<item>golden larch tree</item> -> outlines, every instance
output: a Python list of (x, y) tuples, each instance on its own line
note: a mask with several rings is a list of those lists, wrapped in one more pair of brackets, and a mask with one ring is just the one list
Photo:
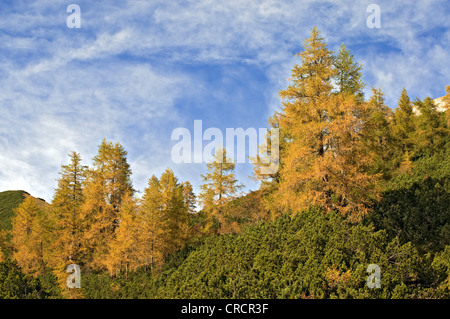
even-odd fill
[(44, 208), (37, 204), (36, 199), (30, 196), (29, 195), (15, 211), (15, 216), (12, 221), (12, 228), (11, 232), (12, 236), (13, 254), (13, 258), (26, 274), (37, 275), (43, 274), (46, 268), (46, 255), (44, 251), (46, 243), (45, 234), (45, 213)]
[(114, 239), (109, 244), (109, 253), (105, 259), (105, 264), (112, 277), (113, 276), (117, 275), (119, 271), (124, 271), (127, 279), (129, 271), (134, 271), (145, 264), (145, 253), (142, 249), (142, 245), (149, 245), (141, 237), (142, 231), (138, 216), (139, 212), (139, 208), (137, 199), (127, 195), (123, 200), (119, 215), (119, 220), (118, 225)]
[(171, 169), (166, 169), (159, 179), (155, 176), (150, 179), (142, 199), (142, 207), (140, 215), (143, 230), (142, 237), (146, 243), (146, 254), (150, 259), (150, 266), (160, 265), (168, 255), (184, 247), (191, 235), (190, 218), (189, 214), (192, 207), (193, 193), (190, 183), (179, 183), (177, 178)]
[(165, 245), (165, 256), (176, 251), (177, 250), (183, 248), (190, 235), (189, 222), (189, 210), (184, 197), (185, 192), (182, 184), (178, 182), (178, 178), (176, 177), (171, 169), (166, 169), (161, 176), (159, 181), (160, 181), (162, 200), (162, 212), (164, 229), (163, 238)]
[(337, 71), (334, 64), (334, 57), (315, 26), (309, 38), (305, 40), (304, 51), (299, 54), (302, 64), (293, 66), (291, 84), (284, 90), (280, 91), (280, 95), (283, 100), (281, 111), (278, 116), (281, 129), (287, 142), (281, 154), (282, 167), (280, 173), (280, 182), (276, 198), (279, 205), (295, 213), (312, 205), (323, 207), (325, 211), (337, 210), (357, 221), (369, 211), (368, 203), (379, 194), (376, 188), (377, 176), (368, 174), (364, 169), (371, 165), (372, 159), (363, 149), (361, 141), (366, 126), (365, 117), (367, 104), (360, 101), (352, 94), (338, 92), (333, 84), (336, 80)]
[(141, 201), (141, 211), (139, 217), (142, 231), (141, 236), (141, 240), (146, 243), (143, 253), (147, 258), (145, 263), (152, 268), (163, 261), (163, 255), (164, 247), (163, 234), (166, 227), (162, 212), (163, 208), (161, 185), (157, 177), (154, 174), (149, 180)]
[(73, 152), (69, 154), (70, 162), (68, 165), (62, 165), (57, 187), (52, 202), (56, 223), (55, 227), (57, 236), (54, 244), (56, 255), (65, 267), (69, 264), (74, 263), (82, 265), (84, 262), (83, 258), (84, 250), (82, 239), (86, 226), (82, 215), (81, 208), (84, 202), (83, 186), (86, 178), (87, 167), (83, 166), (80, 154)]
[(119, 221), (119, 214), (124, 197), (128, 194), (133, 195), (133, 190), (131, 180), (131, 170), (126, 157), (127, 153), (119, 143), (114, 144), (105, 140), (99, 145), (98, 155), (94, 157), (94, 167), (88, 171), (84, 189), (83, 191), (85, 198), (82, 209), (83, 213), (83, 217), (89, 224), (89, 228), (86, 230), (84, 238), (85, 242), (89, 243), (90, 265), (97, 268), (104, 268), (104, 258), (108, 253), (109, 244), (114, 238)]
[[(203, 209), (208, 213), (208, 219), (206, 227), (206, 232), (214, 232), (216, 227), (217, 231), (221, 232), (221, 228), (227, 228), (226, 221), (222, 213), (222, 206), (226, 203), (235, 198), (239, 191), (244, 185), (239, 184), (234, 172), (235, 164), (231, 158), (227, 157), (226, 150), (223, 148), (218, 148), (215, 152), (214, 156), (211, 161), (207, 163), (207, 173), (201, 176), (204, 183), (201, 186), (201, 192), (199, 197), (200, 201), (203, 205)], [(218, 226), (212, 226), (217, 222)]]
[(86, 176), (87, 166), (82, 165), (82, 160), (80, 154), (74, 152), (69, 153), (70, 163), (67, 165), (62, 165), (58, 182), (52, 202), (52, 206), (50, 210), (53, 222), (54, 230), (51, 235), (51, 257), (49, 260), (49, 264), (57, 278), (62, 293), (69, 298), (76, 298), (80, 297), (79, 291), (67, 289), (67, 266), (71, 264), (76, 264), (83, 268), (86, 260), (87, 244), (84, 240), (84, 232), (88, 229), (81, 210), (84, 200), (83, 187)]

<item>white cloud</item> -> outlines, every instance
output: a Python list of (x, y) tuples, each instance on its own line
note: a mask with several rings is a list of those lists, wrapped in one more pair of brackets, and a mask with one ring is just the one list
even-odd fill
[[(142, 152), (139, 156), (147, 157), (150, 162), (154, 158), (150, 155), (159, 151), (163, 145), (158, 145), (159, 132), (153, 128), (155, 122), (170, 117), (172, 121), (177, 121), (178, 115), (173, 106), (174, 100), (179, 97), (185, 87), (182, 83), (184, 75), (171, 76), (157, 73), (148, 64), (138, 64), (116, 63), (113, 68), (95, 64), (84, 69), (73, 66), (44, 71), (26, 77), (13, 74), (0, 82), (3, 88), (0, 98), (0, 103), (3, 115), (0, 119), (0, 145), (2, 152), (0, 159), (2, 174), (0, 181), (0, 190), (22, 188), (50, 201), (60, 164), (66, 163), (68, 153), (73, 150), (80, 152), (86, 163), (90, 164), (99, 144), (104, 137), (126, 144), (131, 144)], [(20, 177), (14, 178), (17, 173)]]
[[(268, 118), (279, 105), (278, 91), (286, 87), (292, 65), (300, 61), (292, 55), (302, 49), (303, 39), (307, 37), (313, 25), (317, 25), (333, 50), (344, 42), (363, 66), (368, 92), (371, 86), (382, 86), (390, 106), (394, 106), (403, 85), (413, 97), (443, 95), (450, 73), (449, 59), (450, 25), (448, 6), (444, 0), (428, 1), (413, 4), (408, 1), (380, 1), (382, 29), (368, 29), (366, 24), (368, 0), (352, 3), (345, 1), (238, 1), (199, 0), (186, 2), (166, 1), (132, 1), (79, 1), (82, 14), (82, 28), (78, 30), (65, 28), (66, 4), (52, 1), (35, 1), (30, 4), (15, 1), (13, 10), (5, 6), (0, 15), (0, 40), (4, 44), (0, 50), (0, 177), (0, 190), (22, 188), (50, 200), (60, 164), (67, 160), (66, 154), (73, 149), (80, 151), (85, 161), (89, 163), (103, 137), (118, 140), (128, 149), (138, 188), (142, 190), (148, 176), (170, 166), (170, 150), (166, 141), (170, 140), (170, 122), (180, 126), (192, 121), (187, 110), (183, 113), (175, 106), (178, 99), (187, 98), (195, 100), (207, 95), (224, 101), (232, 91), (209, 93), (205, 88), (208, 80), (183, 69), (180, 65), (202, 66), (219, 65), (230, 69), (226, 76), (239, 78), (239, 73), (233, 71), (234, 64), (258, 66), (266, 76), (263, 94), (267, 105), (248, 105), (259, 112), (263, 107)], [(192, 168), (178, 166), (180, 178), (199, 182), (200, 166)]]

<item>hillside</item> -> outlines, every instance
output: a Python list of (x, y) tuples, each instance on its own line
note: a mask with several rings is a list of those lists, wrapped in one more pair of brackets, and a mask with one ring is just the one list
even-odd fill
[[(319, 210), (305, 210), (293, 216), (283, 214), (271, 221), (263, 204), (265, 194), (260, 191), (253, 192), (228, 203), (223, 209), (226, 219), (239, 225), (237, 233), (208, 236), (193, 241), (185, 248), (169, 256), (165, 264), (153, 270), (146, 266), (131, 272), (121, 271), (113, 276), (106, 272), (83, 273), (82, 295), (86, 298), (270, 298), (448, 298), (450, 271), (449, 202), (450, 150), (446, 148), (433, 156), (425, 156), (415, 161), (410, 171), (396, 176), (383, 185), (383, 199), (375, 205), (373, 213), (362, 223), (351, 223), (339, 212), (324, 214)], [(22, 191), (1, 192), (2, 220), (9, 222), (14, 207), (29, 194)], [(60, 297), (55, 279), (50, 278), (36, 293), (31, 281), (26, 281), (26, 290), (17, 292), (17, 296), (35, 294), (37, 299), (45, 296)], [(382, 288), (373, 290), (366, 286), (367, 266), (374, 263), (381, 267), (383, 279)], [(4, 273), (22, 272), (15, 264), (3, 264)], [(202, 213), (195, 214), (193, 222), (196, 226), (203, 224)]]
[[(294, 216), (284, 214), (274, 220), (243, 227), (241, 233), (206, 237), (171, 256), (161, 270), (153, 273), (144, 268), (127, 276), (123, 273), (113, 278), (107, 275), (90, 275), (84, 278), (84, 293), (86, 298), (314, 298), (449, 298), (450, 258), (450, 217), (449, 204), (450, 151), (447, 149), (433, 157), (425, 157), (415, 162), (411, 172), (397, 176), (384, 187), (383, 200), (376, 205), (373, 214), (362, 223), (350, 223), (339, 213), (324, 214), (315, 210), (308, 210)], [(370, 289), (366, 286), (367, 266), (372, 263), (378, 264), (382, 268), (383, 283), (381, 289)], [(236, 208), (243, 206), (257, 210), (257, 192), (230, 203), (227, 210), (232, 217)]]
[[(12, 190), (8, 191), (0, 192), (0, 230), (11, 230), (11, 220), (14, 215), (14, 209), (18, 207), (23, 201), (26, 197), (31, 196), (28, 192), (21, 190)], [(47, 203), (43, 199), (37, 198), (36, 199), (37, 202), (42, 205), (46, 205)]]
[(24, 200), (26, 195), (30, 195), (26, 192), (21, 190), (14, 191), (5, 191), (0, 193), (0, 229), (5, 230), (11, 230), (11, 220), (14, 214), (13, 210), (19, 206)]

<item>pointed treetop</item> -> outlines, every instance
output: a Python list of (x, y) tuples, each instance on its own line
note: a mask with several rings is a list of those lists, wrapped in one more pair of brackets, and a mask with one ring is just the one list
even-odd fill
[(365, 85), (362, 80), (362, 66), (355, 61), (354, 57), (346, 47), (342, 44), (338, 53), (335, 60), (335, 66), (337, 70), (337, 80), (339, 88), (339, 91), (345, 95), (354, 96), (358, 102), (362, 103), (364, 99), (363, 89)]
[(402, 110), (402, 111), (406, 113), (406, 115), (411, 115), (412, 113), (412, 108), (411, 101), (408, 95), (407, 90), (403, 86), (401, 93), (398, 103), (398, 108)]

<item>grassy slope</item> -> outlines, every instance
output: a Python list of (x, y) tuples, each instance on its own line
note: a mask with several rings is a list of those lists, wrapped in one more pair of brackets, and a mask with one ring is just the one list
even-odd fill
[(29, 194), (21, 190), (15, 191), (6, 191), (0, 193), (0, 229), (9, 230), (11, 229), (11, 220), (14, 214), (14, 209), (18, 207), (22, 203), (25, 198), (25, 194)]
[[(0, 230), (11, 230), (11, 220), (14, 215), (14, 209), (18, 207), (23, 201), (27, 197), (31, 195), (23, 190), (17, 190), (15, 191), (8, 191), (0, 192)], [(46, 205), (46, 202), (44, 200), (37, 198), (38, 204)]]

